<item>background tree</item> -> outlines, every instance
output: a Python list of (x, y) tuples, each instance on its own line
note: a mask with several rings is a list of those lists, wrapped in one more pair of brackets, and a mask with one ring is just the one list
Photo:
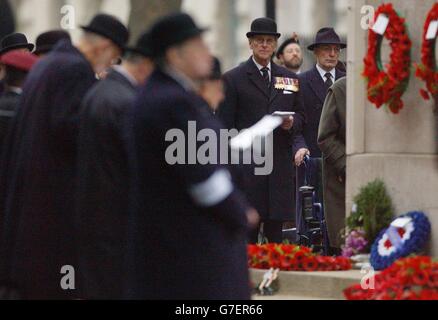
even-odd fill
[(180, 11), (182, 4), (182, 0), (131, 0), (131, 13), (129, 21), (129, 26), (131, 33), (131, 43), (135, 42), (141, 33), (150, 26), (156, 19), (166, 14), (173, 12)]

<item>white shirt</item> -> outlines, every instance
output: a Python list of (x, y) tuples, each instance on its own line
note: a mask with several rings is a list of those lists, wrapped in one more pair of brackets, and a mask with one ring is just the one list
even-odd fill
[[(263, 72), (261, 70), (264, 68), (266, 68), (258, 63), (257, 62), (253, 56), (252, 58), (257, 67), (260, 72), (260, 73), (263, 77)], [(270, 81), (272, 81), (272, 74), (271, 76), (272, 71), (271, 66), (271, 62), (269, 62), (269, 64), (265, 67), (269, 69), (268, 70)]]
[[(324, 83), (328, 80), (327, 79), (326, 75), (328, 72), (323, 69), (317, 64), (316, 67), (322, 78)], [(329, 72), (332, 76), (332, 79), (331, 79), (333, 83), (335, 82), (336, 78), (336, 68), (334, 68)]]
[(121, 65), (116, 65), (112, 67), (113, 69), (121, 74), (135, 87), (137, 87), (139, 84), (133, 76)]

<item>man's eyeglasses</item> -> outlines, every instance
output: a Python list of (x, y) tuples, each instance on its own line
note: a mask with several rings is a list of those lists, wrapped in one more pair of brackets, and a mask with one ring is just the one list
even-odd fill
[(276, 39), (270, 38), (267, 39), (263, 38), (254, 38), (253, 40), (255, 44), (260, 45), (262, 45), (266, 43), (267, 45), (272, 46), (276, 44)]

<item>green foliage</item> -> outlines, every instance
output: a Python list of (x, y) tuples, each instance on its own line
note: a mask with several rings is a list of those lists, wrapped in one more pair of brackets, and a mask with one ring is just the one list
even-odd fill
[(384, 182), (378, 179), (362, 188), (359, 194), (355, 197), (354, 201), (356, 205), (356, 209), (347, 220), (347, 226), (350, 230), (361, 229), (365, 231), (366, 237), (371, 246), (378, 235), (383, 229), (387, 228), (392, 221), (394, 216), (394, 211), (391, 199), (387, 192)]

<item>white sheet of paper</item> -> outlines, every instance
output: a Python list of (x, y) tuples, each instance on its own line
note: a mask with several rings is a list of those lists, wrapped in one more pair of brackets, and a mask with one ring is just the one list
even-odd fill
[[(277, 111), (272, 114), (273, 116), (288, 117), (293, 116), (297, 113), (293, 112), (285, 112)], [(285, 92), (287, 92), (286, 90)]]
[(377, 19), (372, 29), (375, 33), (382, 35), (384, 35), (389, 24), (389, 19), (386, 15), (382, 14), (380, 14)]
[(435, 20), (430, 22), (426, 36), (426, 40), (431, 40), (435, 39), (436, 36), (438, 31), (438, 20)]
[(412, 221), (411, 218), (398, 218), (400, 219), (396, 219), (391, 225), (397, 228), (403, 228)]
[(251, 147), (256, 137), (263, 137), (267, 136), (271, 133), (277, 128), (282, 125), (283, 121), (282, 117), (268, 115), (266, 116), (253, 126), (232, 139), (231, 138), (230, 144), (231, 148), (235, 150), (245, 150)]

